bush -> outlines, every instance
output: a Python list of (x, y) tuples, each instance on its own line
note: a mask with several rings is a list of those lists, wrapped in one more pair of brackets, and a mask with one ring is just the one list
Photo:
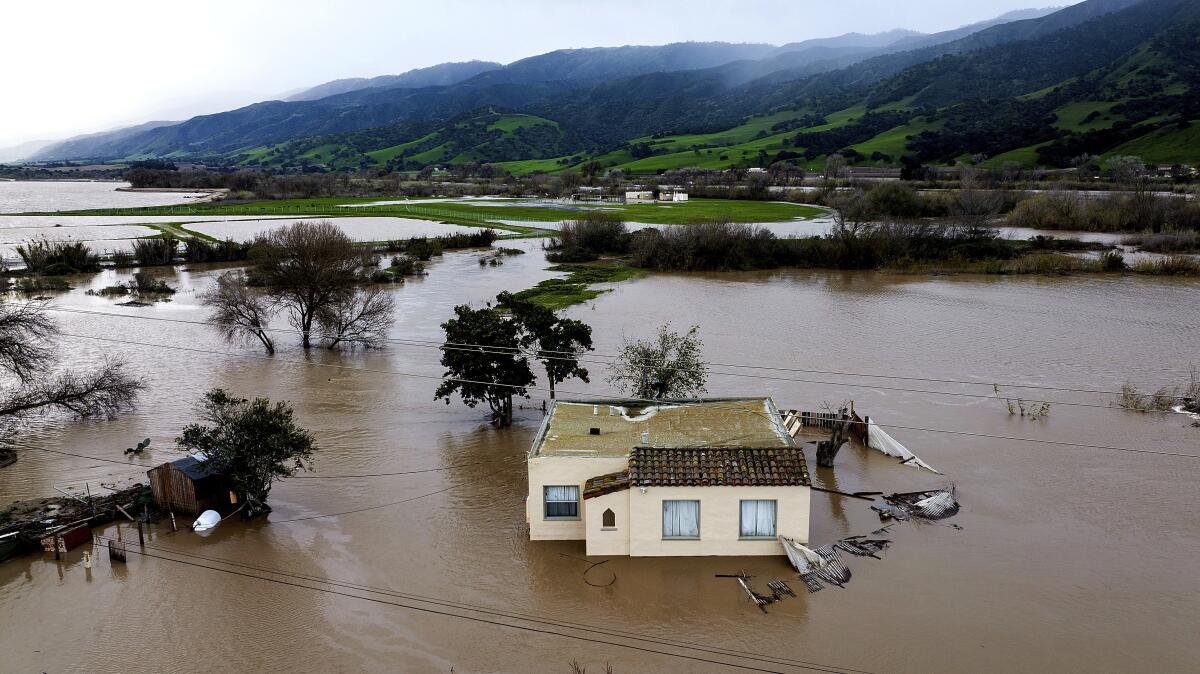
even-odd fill
[(1160, 253), (1195, 253), (1200, 252), (1200, 234), (1148, 234), (1129, 236), (1122, 239), (1122, 245), (1138, 247), (1141, 251)]
[(410, 276), (423, 274), (425, 270), (425, 265), (421, 262), (407, 255), (393, 257), (388, 272), (397, 276)]
[(97, 270), (99, 266), (98, 259), (83, 242), (56, 240), (49, 240), (44, 236), (16, 246), (16, 251), (29, 271), (37, 273), (66, 274)]
[(1161, 275), (1180, 275), (1193, 276), (1200, 275), (1200, 261), (1193, 257), (1178, 255), (1152, 260), (1139, 260), (1133, 266), (1133, 271), (1140, 274)]
[(141, 293), (173, 294), (177, 291), (164, 281), (155, 279), (149, 274), (145, 272), (137, 272), (133, 274), (133, 280), (129, 285), (129, 290)]
[(188, 263), (211, 262), (242, 261), (249, 259), (251, 243), (240, 243), (229, 239), (219, 242), (213, 242), (196, 238), (185, 240), (183, 257)]
[(158, 237), (154, 238), (138, 239), (133, 242), (133, 255), (141, 265), (146, 266), (168, 265), (173, 264), (177, 254), (178, 240), (173, 237)]
[(773, 268), (780, 265), (778, 239), (768, 230), (752, 225), (718, 222), (686, 226), (672, 226), (660, 230), (649, 228), (635, 233), (630, 241), (631, 264), (636, 267), (655, 270), (739, 270)]
[[(579, 219), (563, 223), (561, 230), (552, 238), (548, 248), (553, 251), (575, 251), (567, 255), (575, 257), (585, 257), (588, 253), (597, 256), (607, 254), (625, 254), (629, 249), (629, 238), (626, 225), (615, 215), (598, 210), (581, 215)], [(562, 261), (583, 261), (565, 259)]]

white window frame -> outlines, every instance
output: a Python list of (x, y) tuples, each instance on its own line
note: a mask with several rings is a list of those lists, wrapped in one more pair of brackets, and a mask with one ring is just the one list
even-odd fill
[[(774, 499), (743, 499), (739, 501), (739, 540), (771, 540), (775, 539), (778, 533), (778, 500)], [(772, 533), (768, 535), (747, 535), (745, 526), (743, 505), (750, 502), (760, 503), (769, 502), (773, 504), (773, 510)]]
[[(662, 540), (700, 540), (701, 536), (701, 501), (697, 499), (666, 499), (662, 501), (663, 520), (662, 531)], [(684, 502), (696, 503), (696, 525), (697, 535), (693, 536), (668, 536), (666, 532), (666, 512), (668, 503), (686, 503)]]
[[(577, 485), (543, 485), (543, 519), (549, 521), (576, 521), (580, 519), (581, 504), (580, 501), (580, 487)], [(575, 504), (575, 515), (548, 515), (548, 505), (552, 503), (573, 503)], [(549, 489), (573, 489), (575, 496), (574, 501), (560, 500), (556, 500), (552, 501), (547, 498)]]

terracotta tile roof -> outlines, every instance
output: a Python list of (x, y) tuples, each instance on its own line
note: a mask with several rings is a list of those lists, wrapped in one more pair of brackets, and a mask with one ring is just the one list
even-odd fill
[(811, 486), (803, 451), (795, 448), (671, 448), (667, 449), (638, 447), (633, 449), (630, 458), (630, 484), (637, 486)]
[(619, 472), (593, 477), (586, 481), (583, 494), (584, 499), (597, 497), (629, 488), (630, 474), (627, 469)]

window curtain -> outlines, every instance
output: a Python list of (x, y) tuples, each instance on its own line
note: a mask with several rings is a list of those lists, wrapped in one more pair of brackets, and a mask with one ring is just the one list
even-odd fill
[(579, 517), (578, 503), (579, 495), (579, 486), (545, 486), (544, 491), (545, 517)]
[(776, 500), (742, 500), (741, 505), (741, 537), (774, 537), (776, 533)]
[(698, 538), (700, 533), (700, 501), (686, 501), (663, 501), (663, 538)]

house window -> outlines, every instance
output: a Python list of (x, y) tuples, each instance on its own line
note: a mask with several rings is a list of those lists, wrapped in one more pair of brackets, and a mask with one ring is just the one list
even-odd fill
[(579, 515), (579, 486), (545, 486), (544, 491), (545, 519), (577, 519)]
[(696, 500), (664, 500), (663, 505), (663, 539), (698, 539), (700, 535), (700, 502)]
[(616, 528), (615, 514), (612, 509), (606, 509), (602, 514), (602, 528)]
[(740, 505), (740, 538), (774, 538), (776, 534), (776, 524), (777, 504), (776, 500), (741, 500)]

